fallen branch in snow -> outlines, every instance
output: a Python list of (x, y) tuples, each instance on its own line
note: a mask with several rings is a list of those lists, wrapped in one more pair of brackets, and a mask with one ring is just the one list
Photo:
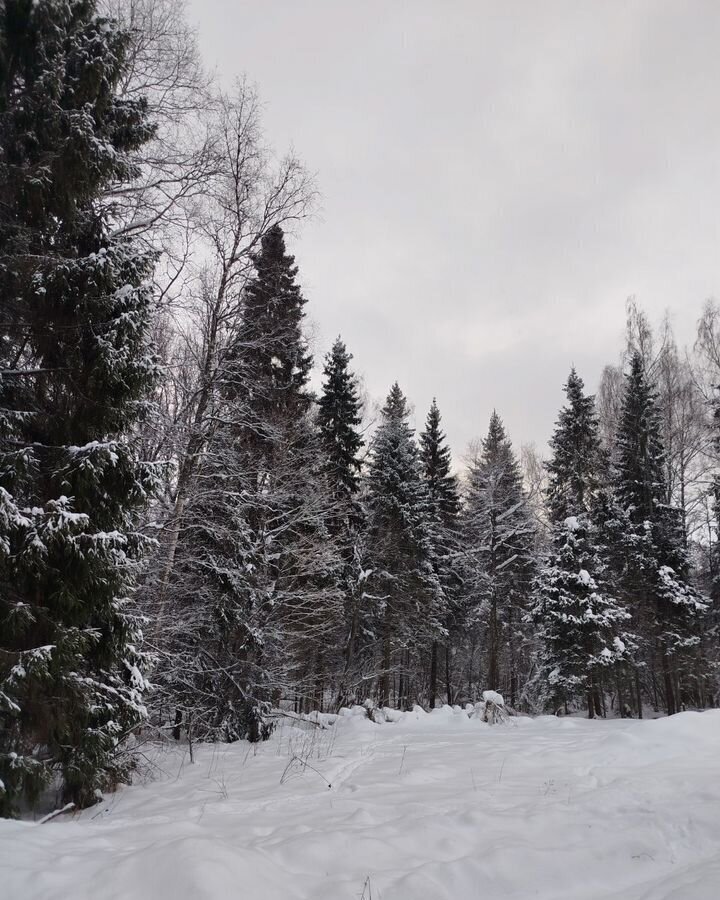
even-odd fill
[(44, 824), (61, 815), (74, 809), (75, 805), (72, 801), (60, 809), (55, 810), (49, 813), (38, 821), (37, 824), (40, 825)]

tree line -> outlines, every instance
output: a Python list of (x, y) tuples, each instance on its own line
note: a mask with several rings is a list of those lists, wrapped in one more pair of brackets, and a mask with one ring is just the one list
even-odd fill
[(572, 368), (545, 463), (528, 447), (518, 456), (497, 411), (463, 469), (455, 467), (435, 400), (417, 436), (410, 403), (396, 382), (373, 417), (345, 341), (338, 337), (322, 361), (322, 387), (314, 392), (300, 271), (288, 248), (293, 230), (314, 208), (315, 185), (296, 158), (277, 158), (264, 143), (255, 92), (243, 81), (223, 92), (204, 71), (181, 5), (171, 0), (7, 0), (0, 13), (0, 812), (10, 815), (54, 784), (65, 801), (84, 806), (130, 773), (133, 737), (140, 732), (204, 741), (263, 740), (282, 710), (299, 713), (357, 703), (402, 707), (473, 702), (485, 688), (500, 691), (515, 709), (627, 716), (716, 704), (719, 462), (715, 387), (720, 380), (720, 309), (708, 303), (692, 353), (680, 353), (667, 322), (656, 335), (636, 303), (628, 304), (628, 341), (620, 363), (606, 367), (595, 397)]

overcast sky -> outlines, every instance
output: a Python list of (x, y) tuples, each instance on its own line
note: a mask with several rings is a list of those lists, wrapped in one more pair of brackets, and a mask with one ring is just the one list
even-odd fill
[(418, 424), (435, 394), (457, 459), (471, 438), (484, 433), (493, 407), (501, 414), (516, 445), (534, 440), (543, 450), (563, 397), (561, 388), (572, 362), (593, 391), (604, 363), (615, 361), (622, 344), (625, 299), (633, 294), (654, 320), (670, 309), (680, 341), (690, 341), (705, 298), (720, 295), (720, 0), (621, 2), (496, 2), (441, 0), (191, 0), (189, 17), (199, 25), (203, 58), (226, 80), (243, 73), (260, 88), (267, 137), (278, 151), (292, 146), (318, 178), (322, 211), (291, 243), (322, 353), (341, 332), (372, 397), (382, 397), (396, 378), (415, 406)]

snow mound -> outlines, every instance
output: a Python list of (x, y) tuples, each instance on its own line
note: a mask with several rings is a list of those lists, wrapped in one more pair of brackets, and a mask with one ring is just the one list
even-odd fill
[(492, 690), (484, 690), (482, 693), (482, 697), (485, 703), (491, 702), (498, 706), (503, 707), (505, 705), (503, 696), (497, 692)]
[(260, 900), (339, 900), (371, 896), (391, 900), (520, 900), (715, 900), (720, 882), (720, 784), (716, 752), (720, 742), (720, 711), (680, 714), (669, 719), (593, 721), (569, 717), (514, 718), (514, 728), (490, 728), (466, 709), (443, 707), (429, 715), (416, 710), (376, 725), (362, 706), (342, 711), (335, 717), (281, 718), (268, 743), (196, 746), (194, 764), (184, 750), (159, 746), (143, 748), (155, 775), (105, 798), (103, 803), (78, 815), (64, 815), (45, 824), (0, 820), (0, 875), (4, 896), (18, 900), (219, 900), (240, 896)]

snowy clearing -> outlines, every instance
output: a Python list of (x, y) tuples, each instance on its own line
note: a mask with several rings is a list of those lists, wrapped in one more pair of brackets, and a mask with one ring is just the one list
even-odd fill
[(124, 789), (75, 818), (61, 817), (45, 824), (0, 820), (0, 869), (3, 896), (17, 900), (154, 900), (247, 898), (251, 900), (467, 900), (621, 898), (625, 900), (715, 900), (720, 891), (720, 710), (649, 721), (588, 721), (576, 718), (521, 718), (495, 728), (446, 707), (431, 714), (415, 713), (378, 726), (361, 716), (341, 717), (328, 729), (284, 723), (269, 742), (253, 747), (246, 743), (198, 748), (194, 764), (181, 752), (154, 750), (156, 779)]

